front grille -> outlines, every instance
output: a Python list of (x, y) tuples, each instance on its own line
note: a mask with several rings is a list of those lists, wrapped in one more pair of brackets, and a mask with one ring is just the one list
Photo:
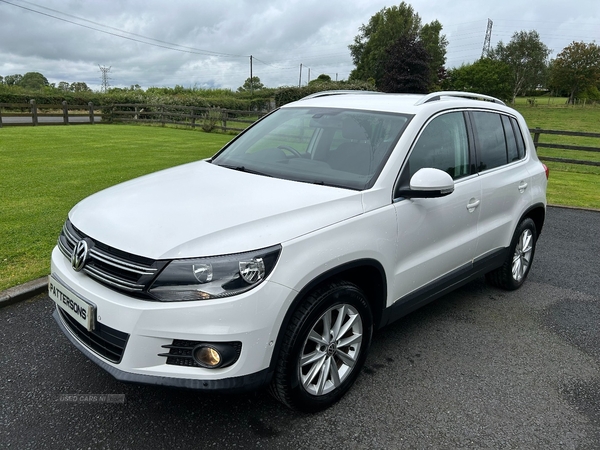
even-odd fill
[(57, 306), (57, 309), (62, 320), (66, 327), (84, 344), (98, 354), (108, 360), (117, 364), (121, 361), (129, 336), (129, 334), (111, 328), (97, 321), (94, 330), (90, 332), (69, 315)]
[(111, 247), (89, 237), (80, 231), (67, 220), (58, 239), (58, 247), (66, 258), (70, 259), (78, 242), (84, 239), (88, 242), (89, 249), (87, 259), (82, 271), (99, 282), (116, 290), (134, 294), (143, 295), (158, 272), (167, 262), (157, 261), (151, 259), (130, 254)]
[[(179, 340), (175, 339), (171, 345), (163, 345), (162, 348), (169, 349), (169, 353), (162, 353), (157, 356), (167, 357), (166, 364), (171, 365), (194, 367), (202, 367), (193, 358), (192, 353), (193, 349), (204, 342), (197, 341)], [(241, 353), (242, 343), (238, 341), (230, 342), (222, 343), (232, 348), (235, 353), (235, 361)]]

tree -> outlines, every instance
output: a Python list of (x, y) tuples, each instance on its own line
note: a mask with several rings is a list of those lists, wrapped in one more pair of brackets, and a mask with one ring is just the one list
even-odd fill
[(431, 80), (430, 67), (429, 63), (431, 58), (422, 41), (418, 39), (416, 35), (403, 35), (386, 48), (386, 58), (381, 62), (383, 65), (382, 75), (377, 82), (377, 88), (383, 92), (396, 93), (427, 93)]
[(381, 68), (380, 62), (386, 57), (386, 49), (390, 43), (395, 41), (402, 35), (416, 35), (421, 27), (421, 20), (410, 5), (403, 2), (398, 6), (384, 8), (371, 17), (368, 23), (359, 27), (359, 33), (354, 39), (354, 44), (349, 45), (349, 47), (355, 68), (350, 75), (350, 79), (361, 80), (366, 80), (370, 78), (378, 79), (380, 74), (377, 70)]
[(66, 92), (70, 90), (70, 86), (68, 82), (64, 81), (62, 81), (58, 83), (58, 87), (57, 88), (62, 91)]
[(420, 31), (419, 36), (425, 48), (430, 56), (430, 87), (440, 84), (441, 80), (440, 75), (445, 73), (446, 53), (448, 42), (445, 35), (441, 34), (442, 26), (440, 22), (435, 20), (429, 24), (425, 24)]
[(5, 84), (9, 86), (14, 86), (18, 85), (23, 77), (21, 74), (15, 74), (13, 75), (7, 75), (4, 79)]
[(21, 79), (18, 84), (21, 88), (32, 90), (40, 90), (49, 85), (49, 83), (45, 76), (38, 72), (27, 72)]
[(262, 89), (265, 87), (263, 83), (261, 83), (260, 78), (256, 76), (247, 78), (242, 86), (238, 88), (238, 92), (245, 92), (250, 91), (250, 92)]
[(505, 45), (500, 41), (495, 49), (491, 51), (489, 56), (505, 63), (511, 68), (512, 78), (512, 100), (513, 104), (517, 95), (525, 95), (528, 90), (532, 90), (545, 83), (548, 64), (548, 58), (551, 52), (549, 48), (541, 42), (539, 34), (535, 30), (529, 32), (523, 31), (514, 33), (509, 43)]
[(70, 84), (69, 89), (72, 92), (78, 93), (85, 92), (91, 92), (91, 89), (89, 88), (85, 82), (74, 82)]
[(349, 76), (350, 80), (368, 80), (372, 77), (377, 85), (383, 75), (382, 70), (385, 65), (383, 62), (388, 56), (387, 48), (403, 36), (417, 36), (423, 43), (430, 55), (430, 73), (433, 81), (435, 75), (445, 63), (447, 40), (441, 33), (442, 25), (436, 20), (427, 25), (422, 26), (420, 17), (409, 4), (403, 1), (399, 6), (384, 8), (371, 17), (368, 23), (359, 27), (359, 34), (354, 38), (354, 42), (349, 47), (355, 67)]
[(587, 44), (582, 42), (573, 42), (562, 50), (552, 62), (550, 69), (550, 84), (553, 88), (565, 90), (569, 96), (569, 104), (573, 104), (579, 93), (597, 88), (600, 81), (600, 46), (594, 43)]
[(443, 81), (442, 88), (446, 90), (451, 90), (473, 92), (492, 96), (504, 100), (509, 100), (512, 96), (512, 75), (511, 68), (504, 62), (489, 58), (482, 58), (474, 63), (465, 65), (448, 71), (446, 79)]
[(323, 83), (327, 83), (332, 81), (331, 77), (329, 75), (325, 74), (321, 74), (315, 79), (310, 81), (308, 84), (311, 85)]

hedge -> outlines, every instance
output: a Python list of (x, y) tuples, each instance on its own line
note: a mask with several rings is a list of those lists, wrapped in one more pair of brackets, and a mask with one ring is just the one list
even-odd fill
[(115, 90), (109, 93), (89, 92), (74, 93), (68, 92), (27, 91), (20, 89), (0, 88), (0, 103), (29, 103), (30, 99), (35, 99), (38, 105), (55, 105), (65, 101), (71, 105), (86, 105), (90, 102), (98, 106), (108, 106), (121, 103), (130, 104), (157, 104), (223, 108), (223, 109), (251, 111), (268, 110), (299, 99), (317, 92), (327, 90), (370, 90), (374, 89), (372, 85), (366, 82), (345, 82), (338, 82), (312, 83), (307, 86), (299, 87), (283, 87), (275, 89), (263, 89), (252, 92), (235, 92), (224, 90), (173, 90), (152, 88), (147, 91), (139, 90)]

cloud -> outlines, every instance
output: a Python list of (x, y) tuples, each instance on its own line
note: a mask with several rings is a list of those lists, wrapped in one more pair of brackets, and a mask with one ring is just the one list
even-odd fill
[[(309, 68), (313, 79), (322, 73), (341, 79), (347, 78), (353, 67), (348, 48), (362, 24), (367, 23), (373, 14), (391, 4), (380, 0), (293, 0), (285, 2), (271, 0), (202, 2), (190, 0), (171, 2), (152, 0), (111, 0), (88, 2), (69, 0), (0, 0), (0, 75), (37, 71), (43, 73), (52, 83), (82, 81), (95, 89), (99, 88), (101, 79), (98, 65), (110, 66), (111, 84), (115, 86), (138, 84), (145, 88), (152, 86), (211, 86), (237, 89), (250, 74), (250, 55), (253, 55), (253, 75), (259, 76), (264, 84), (271, 87), (297, 84), (303, 64), (303, 82), (307, 82)], [(600, 3), (590, 0), (581, 0), (575, 8), (564, 8), (564, 2), (535, 0), (526, 3), (514, 0), (482, 3), (474, 0), (459, 0), (450, 3), (436, 0), (418, 0), (410, 3), (426, 24), (436, 18), (442, 23), (449, 42), (447, 63), (450, 67), (473, 61), (480, 56), (488, 18), (493, 19), (492, 45), (501, 40), (508, 42), (515, 31), (536, 29), (555, 55), (573, 40), (600, 41)]]

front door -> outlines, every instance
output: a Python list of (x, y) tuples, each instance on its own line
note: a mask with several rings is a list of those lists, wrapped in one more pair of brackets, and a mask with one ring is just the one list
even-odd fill
[(394, 300), (413, 297), (408, 295), (451, 276), (471, 269), (477, 241), (477, 227), (481, 197), (480, 180), (473, 167), (464, 112), (450, 112), (436, 116), (428, 123), (419, 136), (403, 169), (400, 180), (408, 180), (420, 168), (437, 168), (450, 174), (455, 181), (455, 191), (446, 197), (427, 199), (397, 199), (395, 206), (398, 227), (397, 256), (394, 278)]

